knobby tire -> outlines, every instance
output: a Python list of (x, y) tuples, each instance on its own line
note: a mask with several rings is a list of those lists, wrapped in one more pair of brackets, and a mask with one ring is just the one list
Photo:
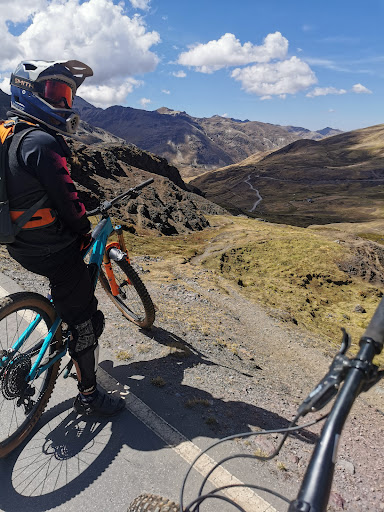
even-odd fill
[[(39, 383), (40, 388), (38, 396), (33, 396), (34, 404), (29, 412), (24, 412), (23, 406), (16, 406), (18, 397), (10, 398), (9, 389), (13, 390), (14, 382), (7, 372), (12, 370), (10, 364), (0, 370), (0, 458), (4, 458), (22, 443), (32, 430), (42, 414), (52, 393), (57, 377), (60, 364), (60, 359), (50, 367), (35, 381)], [(19, 292), (10, 295), (0, 300), (0, 351), (10, 349), (12, 344), (16, 341), (16, 336), (7, 334), (8, 326), (13, 330), (12, 324), (23, 329), (30, 322), (29, 317), (23, 318), (23, 311), (29, 314), (40, 314), (48, 332), (56, 317), (56, 312), (48, 299), (36, 293), (30, 292)], [(31, 360), (43, 343), (38, 341), (32, 343), (33, 348), (27, 348), (29, 340), (26, 340), (15, 355), (12, 355), (12, 361), (20, 360), (25, 361)], [(47, 351), (51, 354), (56, 350), (62, 350), (63, 342), (60, 326)], [(13, 411), (10, 418), (5, 417), (5, 412), (14, 404)], [(10, 433), (11, 426), (16, 417), (16, 426), (14, 431)], [(9, 437), (3, 438), (3, 431), (8, 430)], [(22, 418), (18, 424), (17, 416)], [(14, 380), (19, 378), (16, 372)], [(38, 331), (37, 338), (42, 338)], [(9, 382), (7, 390), (7, 374)]]
[(102, 286), (112, 302), (122, 313), (126, 318), (135, 324), (143, 328), (150, 329), (154, 323), (155, 317), (155, 308), (151, 298), (145, 286), (131, 265), (125, 260), (111, 262), (116, 281), (119, 286), (128, 279), (129, 284), (123, 286), (123, 294), (126, 294), (126, 298), (120, 294), (116, 297), (113, 295), (107, 278), (102, 269), (100, 272), (99, 279)]
[(180, 512), (180, 507), (174, 502), (160, 496), (155, 495), (151, 494), (142, 494), (135, 499), (130, 505), (127, 512)]

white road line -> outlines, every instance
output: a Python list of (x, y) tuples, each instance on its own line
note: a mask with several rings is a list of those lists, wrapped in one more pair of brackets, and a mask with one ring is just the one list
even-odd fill
[(0, 298), (2, 298), (10, 294), (9, 293), (7, 290), (0, 286)]
[[(190, 441), (151, 409), (137, 397), (112, 377), (99, 366), (97, 374), (97, 379), (102, 387), (111, 392), (118, 392), (125, 400), (126, 408), (159, 437), (190, 465), (201, 452), (200, 448)], [(225, 490), (225, 495), (232, 499), (249, 512), (276, 512), (276, 510), (267, 502), (250, 489), (243, 488)], [(220, 465), (209, 478), (210, 482), (216, 487), (235, 484), (242, 484), (242, 482), (232, 475)], [(204, 477), (217, 463), (205, 453), (199, 460), (194, 467)]]

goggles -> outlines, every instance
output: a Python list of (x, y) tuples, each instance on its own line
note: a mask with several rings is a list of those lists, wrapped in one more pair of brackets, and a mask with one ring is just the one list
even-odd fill
[(56, 104), (60, 103), (64, 99), (67, 105), (66, 106), (70, 108), (72, 107), (73, 99), (73, 95), (72, 88), (66, 83), (55, 80), (48, 80), (44, 82), (42, 96), (51, 103)]

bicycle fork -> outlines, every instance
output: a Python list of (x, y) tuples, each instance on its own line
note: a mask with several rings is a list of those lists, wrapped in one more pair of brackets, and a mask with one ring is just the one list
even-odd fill
[[(103, 264), (105, 271), (110, 287), (112, 293), (115, 297), (119, 295), (120, 291), (119, 287), (116, 282), (114, 274), (112, 268), (111, 261), (120, 261), (125, 259), (129, 264), (130, 262), (123, 235), (123, 232), (121, 226), (116, 226), (114, 229), (118, 237), (118, 242), (112, 242), (107, 245), (104, 253), (103, 260)], [(127, 279), (127, 285), (131, 284)]]

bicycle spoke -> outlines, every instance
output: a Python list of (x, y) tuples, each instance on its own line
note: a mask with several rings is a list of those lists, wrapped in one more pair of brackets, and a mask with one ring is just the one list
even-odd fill
[[(29, 423), (37, 421), (50, 394), (46, 393), (47, 387), (53, 388), (58, 368), (58, 363), (53, 374), (53, 366), (32, 381), (28, 382), (28, 375), (39, 354), (52, 323), (54, 316), (53, 308), (47, 299), (37, 294), (22, 292), (10, 296), (1, 301), (0, 314), (0, 346), (4, 360), (0, 369), (0, 457), (4, 456), (15, 446), (20, 443), (29, 431)], [(53, 350), (52, 344), (56, 344), (58, 339), (54, 336), (51, 344), (46, 351), (41, 361), (41, 365), (48, 362), (49, 355)]]

